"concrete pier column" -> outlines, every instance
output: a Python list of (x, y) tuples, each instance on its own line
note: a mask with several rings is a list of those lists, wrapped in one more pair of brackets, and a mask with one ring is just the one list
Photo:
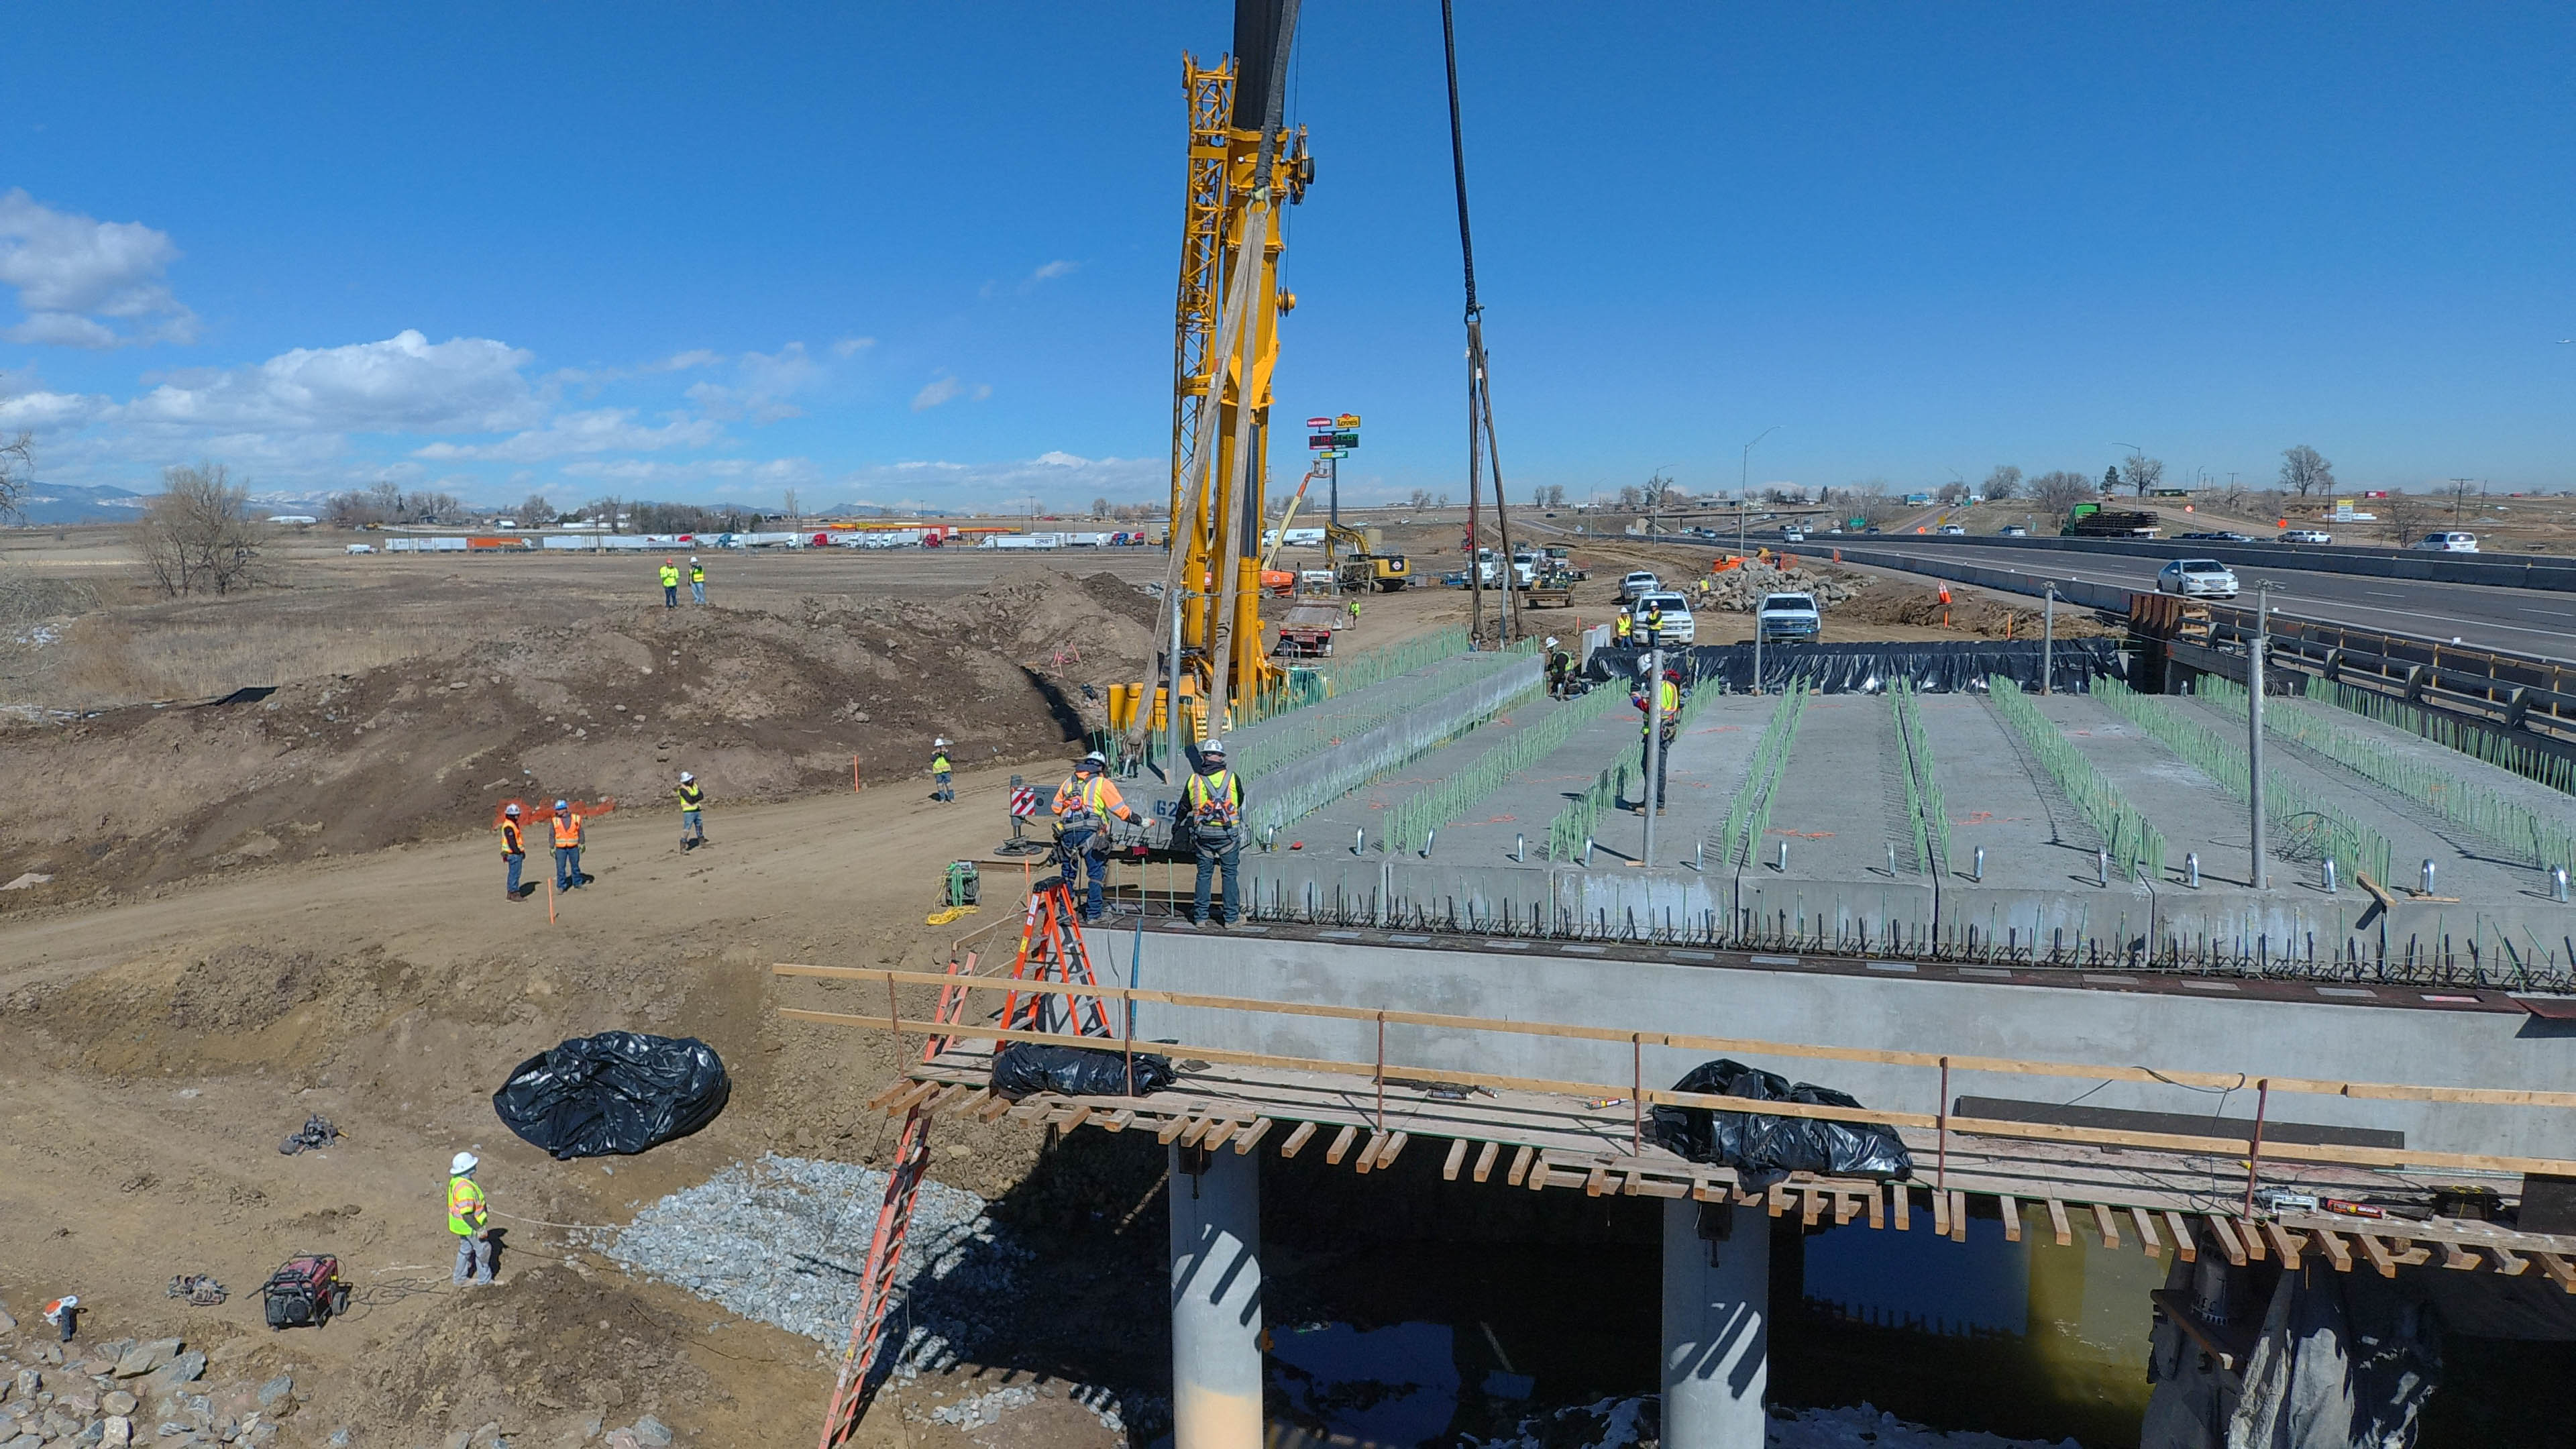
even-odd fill
[(1260, 1449), (1263, 1429), (1258, 1158), (1224, 1149), (1209, 1155), (1173, 1145), (1169, 1183), (1174, 1425), (1173, 1449)]
[(1769, 1218), (1762, 1208), (1700, 1203), (1685, 1199), (1666, 1202), (1663, 1238), (1662, 1371), (1664, 1445), (1669, 1449), (1763, 1449), (1768, 1339)]

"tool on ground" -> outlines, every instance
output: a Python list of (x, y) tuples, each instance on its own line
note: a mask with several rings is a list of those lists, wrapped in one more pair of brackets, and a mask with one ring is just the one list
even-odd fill
[(306, 1254), (291, 1259), (269, 1276), (262, 1288), (266, 1321), (273, 1331), (298, 1326), (323, 1327), (333, 1315), (345, 1312), (350, 1298), (350, 1285), (341, 1277), (339, 1259), (329, 1254)]
[(216, 1306), (226, 1302), (229, 1291), (210, 1274), (184, 1274), (172, 1277), (167, 1286), (166, 1296), (198, 1306)]
[(317, 1114), (311, 1116), (301, 1129), (281, 1141), (279, 1151), (286, 1156), (309, 1150), (321, 1150), (329, 1147), (343, 1134), (327, 1119)]

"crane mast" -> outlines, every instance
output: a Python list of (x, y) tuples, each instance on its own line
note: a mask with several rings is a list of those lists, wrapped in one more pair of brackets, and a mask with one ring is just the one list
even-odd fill
[(1278, 283), (1282, 205), (1300, 202), (1313, 171), (1303, 132), (1282, 125), (1282, 93), (1297, 9), (1295, 0), (1237, 0), (1234, 53), (1209, 68), (1184, 55), (1188, 142), (1183, 235), (1177, 298), (1169, 553), (1164, 602), (1165, 668), (1142, 689), (1128, 736), (1139, 744), (1149, 725), (1156, 684), (1171, 690), (1168, 723), (1176, 738), (1188, 718), (1200, 737), (1224, 727), (1235, 705), (1256, 698), (1279, 678), (1262, 641), (1259, 578), (1271, 386), (1278, 353), (1278, 321), (1296, 302)]

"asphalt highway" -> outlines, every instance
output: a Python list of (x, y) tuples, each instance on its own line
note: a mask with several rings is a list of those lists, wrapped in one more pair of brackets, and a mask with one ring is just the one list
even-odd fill
[[(2272, 607), (2280, 613), (2554, 659), (2576, 661), (2576, 595), (2476, 585), (2433, 583), (2234, 565), (2243, 593), (2235, 603), (2251, 607), (2257, 584), (2269, 584)], [(1944, 559), (2052, 578), (2081, 580), (2151, 592), (2162, 560), (2081, 550), (1918, 543), (1899, 536), (1877, 535), (1850, 538), (1851, 545), (1936, 562)], [(1819, 535), (1804, 546), (1808, 552), (1821, 552), (1833, 541)]]

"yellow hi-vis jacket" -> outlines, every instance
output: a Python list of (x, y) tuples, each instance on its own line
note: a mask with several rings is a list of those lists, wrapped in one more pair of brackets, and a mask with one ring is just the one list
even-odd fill
[(703, 787), (693, 782), (675, 787), (675, 794), (684, 811), (694, 812), (702, 809), (704, 797)]
[(485, 1193), (470, 1176), (459, 1175), (451, 1177), (447, 1193), (448, 1225), (450, 1232), (460, 1236), (470, 1236), (482, 1230), (488, 1217)]
[[(1679, 688), (1672, 680), (1658, 681), (1662, 721), (1669, 728), (1675, 723), (1679, 705)], [(1641, 712), (1651, 717), (1648, 701), (1644, 691), (1640, 689), (1632, 697), (1632, 701)]]
[(952, 762), (946, 750), (935, 750), (930, 767), (934, 774), (948, 774), (953, 772)]
[(1632, 625), (1630, 615), (1622, 611), (1616, 618), (1614, 625), (1614, 634), (1617, 641), (1626, 642), (1630, 637)]
[(1195, 823), (1215, 828), (1231, 829), (1239, 822), (1243, 794), (1240, 780), (1227, 769), (1192, 775), (1185, 785), (1185, 797)]
[(704, 582), (706, 575), (702, 565), (694, 563), (689, 568), (690, 579), (694, 582)]
[(680, 572), (675, 566), (665, 565), (660, 568), (659, 575), (661, 584), (665, 589), (676, 588), (680, 580)]

